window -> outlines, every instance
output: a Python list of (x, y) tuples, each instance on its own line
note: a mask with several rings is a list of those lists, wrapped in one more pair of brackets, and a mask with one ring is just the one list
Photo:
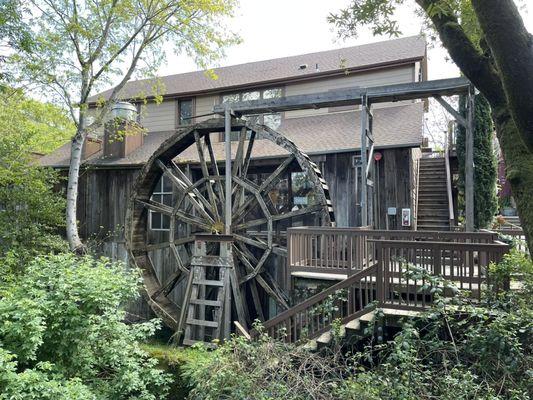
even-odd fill
[[(157, 184), (155, 188), (151, 198), (153, 201), (161, 203), (168, 206), (172, 206), (172, 185), (169, 179), (164, 176), (162, 176), (160, 180)], [(165, 231), (170, 229), (170, 217), (166, 215), (151, 210), (149, 215), (150, 221), (150, 229), (154, 230)]]
[[(271, 88), (267, 89), (248, 91), (237, 93), (226, 94), (222, 96), (222, 103), (233, 103), (241, 101), (250, 101), (254, 100), (278, 98), (282, 97), (283, 92), (281, 88)], [(273, 129), (277, 129), (281, 123), (281, 113), (274, 113), (272, 114), (264, 114), (259, 116), (258, 122), (267, 126)], [(238, 140), (239, 135), (238, 133), (232, 134), (232, 140)], [(220, 137), (222, 142), (224, 139), (223, 133)]]
[(317, 203), (313, 189), (314, 185), (305, 172), (291, 172), (291, 187), (293, 199), (293, 210), (299, 209), (303, 206), (309, 206)]
[(193, 110), (193, 99), (178, 99), (178, 126), (187, 125), (192, 124)]

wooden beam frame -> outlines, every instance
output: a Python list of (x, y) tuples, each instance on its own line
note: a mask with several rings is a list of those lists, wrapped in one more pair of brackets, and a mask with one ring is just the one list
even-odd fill
[[(362, 96), (366, 95), (370, 103), (379, 103), (428, 98), (436, 96), (448, 96), (462, 94), (467, 94), (471, 83), (465, 78), (451, 78), (446, 79), (408, 83), (373, 87), (351, 88), (313, 94), (290, 96), (280, 98), (266, 99), (239, 102), (231, 104), (231, 110), (238, 116), (243, 115), (267, 113), (306, 109), (311, 109), (352, 105), (360, 105)], [(224, 115), (227, 105), (218, 105), (213, 108), (214, 113)]]
[[(361, 157), (363, 171), (361, 205), (361, 211), (363, 226), (368, 223), (368, 177), (372, 170), (370, 163), (372, 154), (367, 154), (369, 144), (372, 153), (373, 143), (367, 144), (367, 136), (365, 132), (372, 131), (366, 127), (368, 122), (367, 112), (371, 104), (375, 103), (392, 102), (427, 98), (434, 97), (466, 130), (465, 192), (466, 231), (474, 231), (474, 214), (473, 191), (474, 180), (473, 149), (473, 131), (474, 89), (469, 80), (463, 77), (454, 78), (372, 87), (339, 89), (335, 91), (270, 99), (237, 102), (231, 104), (231, 111), (237, 116), (288, 111), (292, 110), (311, 109), (352, 105), (362, 105), (361, 128)], [(467, 95), (467, 118), (462, 117), (442, 96)], [(214, 113), (229, 116), (229, 105), (218, 105), (213, 108)]]

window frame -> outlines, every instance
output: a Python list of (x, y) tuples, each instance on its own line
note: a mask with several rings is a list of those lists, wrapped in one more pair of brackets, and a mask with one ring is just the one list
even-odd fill
[[(170, 231), (170, 227), (168, 228), (163, 228), (163, 219), (162, 219), (165, 215), (162, 213), (151, 210), (149, 210), (149, 220), (148, 222), (149, 230), (153, 231), (166, 232)], [(165, 187), (165, 183), (164, 180), (170, 178), (166, 178), (163, 174), (161, 177), (154, 190), (150, 198), (152, 199), (154, 195), (162, 196), (169, 195), (173, 196), (174, 193), (172, 185), (170, 182), (171, 191), (167, 192), (164, 191)], [(159, 214), (161, 217), (161, 228), (153, 228), (152, 223), (153, 214)]]
[[(176, 111), (175, 124), (176, 128), (183, 127), (191, 125), (195, 122), (196, 116), (196, 102), (195, 97), (182, 97), (184, 98), (180, 98), (176, 99)], [(191, 117), (188, 124), (181, 124), (180, 122), (181, 104), (184, 101), (191, 101)]]
[[(239, 103), (243, 98), (243, 94), (250, 92), (257, 92), (261, 93), (258, 100), (264, 100), (264, 94), (266, 91), (280, 89), (280, 97), (284, 97), (286, 88), (285, 86), (267, 86), (269, 87), (251, 88), (245, 89), (238, 91), (225, 92), (220, 94), (219, 101), (220, 104), (224, 104), (223, 100), (225, 96), (239, 95)], [(266, 115), (272, 115), (276, 114), (280, 115), (280, 124), (285, 117), (285, 112), (279, 112), (277, 113), (268, 113), (260, 114), (261, 116)], [(221, 132), (219, 136), (219, 142), (225, 142), (224, 132)], [(267, 98), (271, 99), (272, 97)]]

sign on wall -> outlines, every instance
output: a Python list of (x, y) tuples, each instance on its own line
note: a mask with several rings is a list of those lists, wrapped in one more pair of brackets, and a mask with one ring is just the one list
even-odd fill
[(411, 209), (409, 208), (403, 208), (402, 211), (402, 226), (406, 226), (407, 227), (411, 226)]

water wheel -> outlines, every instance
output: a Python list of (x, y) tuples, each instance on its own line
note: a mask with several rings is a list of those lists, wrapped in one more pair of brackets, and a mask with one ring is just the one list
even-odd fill
[[(135, 184), (127, 215), (126, 240), (131, 262), (142, 270), (144, 278), (145, 296), (153, 310), (171, 329), (178, 330), (183, 329), (191, 295), (190, 289), (195, 240), (203, 234), (216, 235), (224, 233), (225, 181), (223, 142), (215, 139), (224, 132), (224, 120), (219, 118), (207, 121), (176, 132), (157, 149), (143, 168)], [(281, 134), (265, 126), (239, 120), (232, 120), (232, 134), (238, 138), (233, 142), (232, 183), (231, 253), (234, 260), (233, 310), (248, 323), (255, 318), (264, 319), (265, 297), (271, 297), (281, 309), (288, 308), (287, 294), (269, 270), (273, 264), (284, 263), (287, 255), (286, 228), (295, 224), (304, 225), (331, 226), (334, 219), (327, 186), (317, 166), (288, 139)], [(163, 176), (173, 186), (172, 200), (164, 202), (153, 193)], [(150, 213), (158, 213), (168, 220), (168, 232), (152, 232), (149, 228)], [(257, 151), (260, 156), (263, 149), (276, 149), (280, 161), (276, 166), (265, 162), (263, 157), (259, 166), (253, 159)], [(218, 254), (216, 242), (203, 249), (203, 255)], [(154, 268), (154, 258), (167, 266)], [(213, 300), (205, 300), (206, 304), (215, 304)]]

